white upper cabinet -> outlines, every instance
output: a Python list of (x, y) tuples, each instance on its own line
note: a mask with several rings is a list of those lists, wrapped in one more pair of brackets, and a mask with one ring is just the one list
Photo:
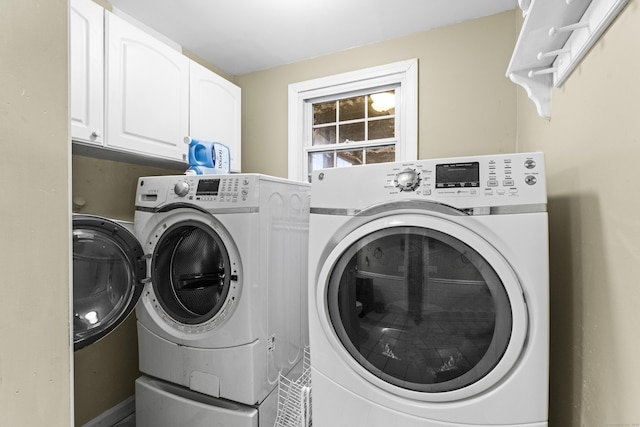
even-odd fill
[(119, 17), (107, 12), (105, 16), (106, 30), (106, 97), (107, 125), (106, 146), (118, 150), (145, 155), (151, 154), (160, 158), (186, 162), (188, 147), (182, 140), (189, 133), (189, 60), (179, 52)]
[(103, 80), (104, 60), (103, 49), (104, 31), (103, 8), (91, 1), (72, 0), (70, 11), (70, 55), (71, 133), (73, 139), (95, 144), (102, 145), (104, 140), (104, 111)]
[(230, 171), (235, 172), (241, 172), (241, 89), (237, 86), (194, 61), (190, 61), (190, 120), (189, 125), (190, 135), (192, 138), (222, 143), (230, 148)]
[(145, 31), (137, 24), (105, 10), (91, 0), (71, 0), (70, 17), (70, 57), (71, 131), (74, 153), (102, 158), (166, 167), (178, 170), (187, 169), (188, 145), (183, 142), (185, 136), (223, 143), (229, 147), (231, 160), (230, 169), (234, 172), (241, 171), (241, 91), (239, 87), (183, 55), (179, 46)]

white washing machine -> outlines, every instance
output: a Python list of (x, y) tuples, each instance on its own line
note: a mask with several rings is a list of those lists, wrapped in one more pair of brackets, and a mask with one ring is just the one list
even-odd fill
[(447, 427), (491, 426), (546, 427), (548, 418), (548, 358), (549, 344), (548, 234), (544, 157), (540, 152), (385, 164), (313, 171), (310, 222), (310, 276), (309, 312), (314, 427), (360, 426)]
[(148, 375), (214, 397), (219, 397), (247, 405), (259, 405), (276, 386), (279, 373), (286, 374), (302, 359), (304, 347), (308, 344), (307, 305), (307, 264), (309, 201), (309, 185), (257, 174), (140, 177), (137, 190), (134, 230), (148, 259), (148, 280), (137, 308), (140, 371)]

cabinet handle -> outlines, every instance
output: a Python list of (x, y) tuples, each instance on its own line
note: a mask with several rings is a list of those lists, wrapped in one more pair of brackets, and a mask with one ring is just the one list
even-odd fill
[(90, 136), (95, 139), (96, 138), (100, 137), (101, 136), (100, 132), (96, 131), (93, 131)]

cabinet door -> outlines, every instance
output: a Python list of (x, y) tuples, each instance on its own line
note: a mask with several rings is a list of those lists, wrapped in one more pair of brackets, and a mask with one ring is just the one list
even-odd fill
[(189, 106), (189, 70), (188, 59), (181, 53), (115, 15), (105, 12), (107, 47), (106, 87), (107, 105), (107, 146), (114, 149), (186, 162), (188, 149), (182, 139), (188, 134)]
[(234, 172), (241, 172), (241, 89), (237, 86), (197, 63), (190, 61), (190, 136), (196, 139), (219, 142), (228, 146), (230, 150), (230, 170)]
[(104, 132), (104, 97), (103, 93), (104, 77), (104, 55), (103, 51), (104, 31), (103, 8), (89, 0), (72, 0), (70, 11), (70, 99), (71, 131), (72, 139), (102, 145)]

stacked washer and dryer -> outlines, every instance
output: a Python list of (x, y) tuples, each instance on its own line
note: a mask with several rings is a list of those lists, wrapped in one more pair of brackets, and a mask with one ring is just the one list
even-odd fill
[(309, 317), (313, 395), (313, 425), (320, 427), (471, 427), (475, 426), (546, 427), (548, 423), (549, 294), (548, 283), (548, 233), (544, 160), (541, 152), (395, 163), (314, 171), (312, 176), (309, 267)]
[(74, 347), (81, 348), (108, 334), (137, 306), (140, 378), (136, 382), (136, 426), (143, 427), (207, 426), (248, 427), (272, 426), (276, 417), (279, 375), (299, 376), (308, 339), (307, 264), (309, 208), (309, 185), (257, 174), (194, 176), (188, 175), (139, 178), (136, 196), (136, 209), (132, 234), (124, 225), (103, 218), (84, 215), (74, 216)]

